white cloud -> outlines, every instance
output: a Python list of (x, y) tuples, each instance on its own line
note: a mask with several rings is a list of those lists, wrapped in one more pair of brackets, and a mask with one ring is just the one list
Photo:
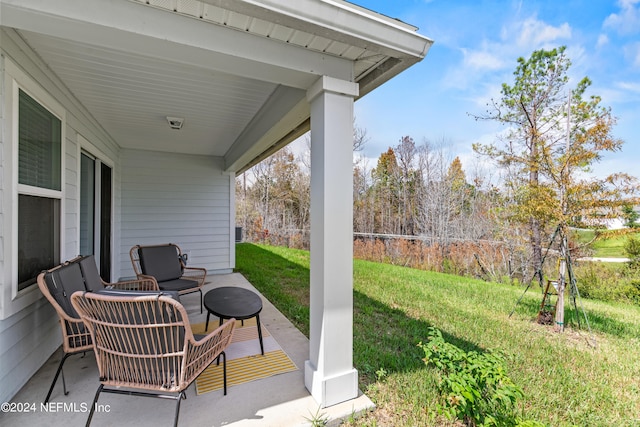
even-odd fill
[(475, 51), (463, 48), (462, 50), (464, 57), (463, 61), (466, 66), (479, 70), (497, 70), (504, 67), (504, 62), (497, 56), (491, 52), (487, 51), (488, 50)]
[(557, 27), (552, 26), (540, 21), (534, 17), (525, 20), (519, 23), (520, 29), (520, 33), (517, 39), (517, 44), (522, 47), (532, 47), (536, 49), (549, 43), (564, 39), (570, 39), (572, 34), (572, 30), (569, 24), (565, 22), (561, 25)]
[(620, 34), (629, 35), (640, 32), (640, 6), (639, 8), (640, 0), (621, 0), (617, 2), (621, 10), (619, 13), (614, 13), (608, 16), (603, 23), (603, 27), (612, 29)]
[[(617, 81), (610, 86), (596, 87), (593, 91), (601, 96), (603, 105), (612, 107), (614, 116), (619, 117), (634, 118), (639, 117), (639, 111), (634, 112), (628, 108), (634, 108), (640, 101), (640, 82), (636, 81)], [(628, 129), (630, 134), (634, 135), (634, 139), (638, 139), (635, 130)]]
[(632, 176), (637, 176), (637, 162), (634, 156), (630, 156), (629, 153), (605, 153), (601, 161), (592, 165), (592, 176), (602, 179), (614, 173), (626, 173)]
[(634, 93), (640, 94), (640, 82), (618, 82), (617, 85), (620, 88), (625, 91), (636, 92)]
[[(612, 82), (607, 85), (601, 86), (596, 86), (592, 88), (592, 92), (600, 96), (602, 100), (602, 106), (612, 106), (614, 116), (619, 117), (631, 117), (635, 118), (640, 117), (640, 111), (633, 113), (628, 109), (639, 105), (640, 99), (640, 82), (636, 81), (619, 81), (617, 82)], [(636, 132), (629, 132), (634, 135), (634, 139), (637, 139)]]
[(597, 41), (596, 48), (601, 48), (605, 46), (609, 43), (609, 37), (605, 34), (600, 34)]
[(460, 49), (462, 56), (461, 64), (450, 70), (445, 76), (442, 83), (444, 88), (455, 88), (460, 90), (473, 88), (474, 96), (478, 93), (478, 88), (491, 83), (496, 79), (501, 82), (510, 77), (503, 72), (514, 69), (518, 56), (528, 57), (533, 50), (545, 48), (549, 49), (564, 44), (559, 40), (570, 39), (573, 31), (567, 22), (557, 26), (550, 25), (540, 20), (535, 15), (524, 19), (510, 21), (501, 27), (499, 36), (494, 39), (476, 39), (474, 44)]

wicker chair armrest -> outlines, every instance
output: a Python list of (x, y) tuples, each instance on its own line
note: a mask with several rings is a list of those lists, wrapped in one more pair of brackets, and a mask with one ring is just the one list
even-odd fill
[(72, 331), (70, 332), (66, 330), (65, 329), (65, 334), (69, 334), (69, 333), (73, 334), (78, 333), (79, 330), (84, 328), (84, 323), (82, 319), (80, 318), (74, 318), (69, 316), (65, 313), (63, 313), (64, 318), (64, 322), (60, 322), (67, 325), (62, 326), (68, 326)]
[(232, 339), (236, 321), (232, 318), (205, 337), (199, 340), (195, 340), (192, 335), (187, 338), (187, 346), (185, 358), (185, 366), (184, 377), (187, 384), (191, 383), (205, 369), (223, 352), (230, 343)]
[(123, 290), (146, 291), (159, 291), (159, 287), (157, 282), (154, 277), (141, 275), (136, 279), (127, 281), (123, 281), (111, 283), (105, 283), (105, 287), (111, 287), (115, 289)]
[(183, 273), (182, 277), (191, 279), (196, 280), (201, 287), (204, 283), (206, 277), (207, 271), (205, 268), (195, 267), (183, 267)]
[(79, 351), (92, 349), (90, 333), (86, 327), (82, 319), (73, 318), (62, 312), (60, 315), (60, 322), (63, 340), (63, 351), (66, 353), (73, 353)]

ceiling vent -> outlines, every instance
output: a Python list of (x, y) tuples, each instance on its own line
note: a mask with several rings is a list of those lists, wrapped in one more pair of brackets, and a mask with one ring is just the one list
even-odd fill
[(167, 116), (166, 118), (171, 128), (174, 129), (178, 130), (182, 128), (184, 122), (184, 118), (171, 117)]

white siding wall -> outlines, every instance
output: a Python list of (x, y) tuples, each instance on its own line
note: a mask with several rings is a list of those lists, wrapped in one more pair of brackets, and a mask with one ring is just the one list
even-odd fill
[[(0, 320), (0, 402), (7, 401), (19, 390), (61, 344), (61, 336), (54, 310), (35, 288), (22, 302), (20, 296), (15, 300), (11, 299), (12, 275), (10, 262), (11, 256), (11, 243), (7, 237), (17, 228), (17, 218), (10, 217), (12, 184), (9, 178), (12, 161), (10, 149), (11, 139), (9, 121), (12, 117), (11, 106), (6, 105), (7, 88), (4, 68), (0, 66), (0, 168), (4, 179), (0, 181), (0, 224), (0, 302), (4, 318)], [(10, 30), (0, 30), (0, 64), (10, 61), (31, 81), (62, 105), (65, 111), (66, 122), (65, 131), (63, 186), (63, 202), (62, 259), (68, 259), (78, 254), (78, 178), (79, 156), (78, 134), (82, 135), (103, 153), (114, 159), (118, 159), (118, 147), (61, 83), (20, 38)], [(114, 230), (119, 228), (119, 167), (116, 162), (114, 170)], [(119, 263), (119, 252), (114, 250), (114, 263)], [(43, 389), (43, 398), (47, 391)]]
[(186, 155), (136, 150), (122, 150), (121, 158), (122, 172), (121, 272), (122, 278), (134, 275), (129, 258), (129, 249), (137, 244), (177, 243), (184, 252), (189, 253), (189, 265), (206, 268), (210, 271), (233, 269), (233, 249), (231, 241), (233, 222), (231, 200), (231, 190), (234, 177), (222, 171), (223, 159), (218, 157)]

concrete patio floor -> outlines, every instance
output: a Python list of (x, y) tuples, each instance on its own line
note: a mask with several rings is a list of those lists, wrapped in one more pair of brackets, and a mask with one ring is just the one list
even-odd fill
[[(187, 399), (181, 402), (179, 426), (276, 426), (281, 427), (310, 425), (316, 414), (329, 421), (328, 425), (339, 425), (341, 420), (358, 414), (374, 407), (373, 403), (363, 394), (353, 400), (321, 409), (304, 386), (304, 363), (309, 357), (309, 340), (290, 323), (269, 301), (263, 297), (263, 310), (260, 317), (264, 325), (297, 366), (298, 370), (243, 384), (229, 387), (228, 394), (224, 396), (222, 390), (196, 395), (194, 383), (187, 389)], [(60, 378), (54, 389), (48, 407), (41, 406), (62, 354), (59, 348), (11, 401), (17, 404), (25, 404), (31, 411), (19, 413), (0, 413), (0, 425), (6, 427), (21, 426), (80, 426), (85, 424), (90, 406), (99, 383), (93, 352), (87, 352), (83, 358), (79, 355), (71, 356), (65, 363), (64, 371), (69, 394), (64, 396)], [(102, 393), (98, 402), (102, 411), (94, 414), (91, 426), (172, 426), (176, 401)], [(210, 283), (206, 285), (204, 291), (221, 286), (240, 286), (258, 292), (240, 273), (210, 276)], [(189, 313), (191, 324), (206, 321), (206, 312), (200, 315), (198, 294), (191, 294), (180, 298)], [(215, 323), (217, 319), (212, 318), (210, 322)]]

